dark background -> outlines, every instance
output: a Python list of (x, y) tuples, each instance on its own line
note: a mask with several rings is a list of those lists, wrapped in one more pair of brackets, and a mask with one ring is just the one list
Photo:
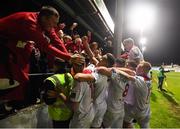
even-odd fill
[[(165, 64), (169, 64), (172, 62), (178, 64), (180, 64), (180, 0), (123, 0), (125, 1), (124, 6), (125, 10), (124, 12), (125, 18), (124, 25), (124, 31), (123, 38), (131, 37), (135, 39), (136, 43), (138, 43), (138, 34), (139, 33), (128, 30), (126, 18), (129, 7), (135, 3), (146, 3), (155, 6), (156, 10), (156, 21), (157, 21), (151, 30), (151, 31), (145, 33), (146, 36), (148, 41), (147, 42), (147, 46), (146, 50), (144, 54), (145, 59), (149, 61), (153, 64), (161, 64), (163, 61)], [(104, 0), (110, 13), (111, 13), (112, 18), (114, 19), (115, 9), (114, 11), (115, 6), (115, 2), (111, 0)]]
[[(179, 57), (180, 51), (179, 53), (180, 43), (180, 0), (124, 0), (124, 13), (125, 19), (124, 24), (123, 39), (126, 38), (131, 37), (135, 39), (136, 44), (138, 44), (138, 33), (130, 30), (128, 30), (127, 23), (126, 25), (127, 21), (126, 14), (130, 8), (130, 4), (131, 5), (138, 2), (141, 3), (145, 2), (150, 4), (155, 5), (157, 14), (156, 15), (156, 21), (157, 21), (151, 30), (151, 31), (145, 33), (146, 36), (148, 40), (147, 44), (147, 48), (145, 52), (144, 53), (145, 59), (149, 61), (153, 64), (155, 65), (160, 64), (163, 62), (166, 64), (170, 64), (172, 62), (178, 64), (180, 64), (180, 55)], [(14, 12), (23, 11), (37, 11), (44, 5), (48, 4), (47, 0), (41, 1), (43, 0), (1, 0), (0, 9), (0, 17), (2, 17), (10, 14)], [(114, 19), (115, 11), (115, 0), (104, 0), (105, 3), (113, 19)], [(75, 19), (71, 17), (60, 9), (61, 18), (61, 22), (65, 22), (69, 26), (73, 21), (74, 23)], [(80, 14), (81, 10), (75, 6), (73, 2), (75, 0), (67, 0), (63, 1), (66, 2), (73, 8), (79, 9)], [(77, 31), (82, 35), (88, 31), (79, 25), (78, 29), (81, 31)], [(105, 37), (106, 36), (106, 32), (102, 29), (98, 29), (96, 30), (104, 36)], [(97, 37), (92, 37), (96, 40), (99, 40), (95, 38)], [(97, 25), (93, 25), (96, 27), (97, 29)]]

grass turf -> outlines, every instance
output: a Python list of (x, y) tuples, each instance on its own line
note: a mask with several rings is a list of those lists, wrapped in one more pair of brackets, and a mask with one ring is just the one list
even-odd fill
[(153, 128), (180, 128), (180, 72), (173, 72), (165, 73), (167, 77), (165, 82), (163, 86), (167, 91), (167, 92), (158, 91), (157, 88), (157, 72), (155, 71), (153, 71), (153, 76), (154, 80), (152, 84), (151, 104), (151, 114), (150, 127)]

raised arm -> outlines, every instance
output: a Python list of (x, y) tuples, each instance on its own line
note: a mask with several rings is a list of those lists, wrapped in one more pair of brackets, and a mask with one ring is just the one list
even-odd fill
[(92, 61), (93, 64), (96, 65), (97, 65), (99, 61), (96, 59), (94, 55), (89, 46), (88, 39), (88, 37), (87, 36), (83, 36), (82, 39), (83, 45), (85, 49), (86, 52), (89, 56)]

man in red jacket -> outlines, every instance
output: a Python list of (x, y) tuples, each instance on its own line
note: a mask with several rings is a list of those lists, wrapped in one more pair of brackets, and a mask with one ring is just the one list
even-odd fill
[[(34, 41), (40, 50), (52, 55), (63, 59), (67, 61), (71, 59), (70, 55), (67, 51), (63, 43), (58, 37), (55, 32), (54, 27), (56, 27), (59, 20), (59, 14), (56, 9), (52, 7), (46, 6), (48, 7), (44, 7), (39, 11), (41, 12), (19, 12), (6, 17), (0, 19), (0, 36), (1, 38), (9, 40), (9, 39), (13, 40), (30, 41)], [(45, 39), (45, 35), (49, 37), (51, 41), (52, 44), (49, 44), (46, 38)]]
[[(0, 62), (0, 76), (1, 75), (0, 79), (6, 78), (6, 77), (10, 79), (9, 84), (13, 86), (14, 85), (15, 85), (17, 80), (20, 85), (16, 88), (7, 93), (3, 98), (9, 100), (7, 101), (15, 100), (19, 100), (17, 101), (24, 99), (23, 92), (25, 91), (24, 89), (26, 84), (23, 82), (27, 82), (29, 78), (28, 79), (28, 74), (27, 69), (23, 67), (29, 64), (28, 59), (30, 52), (32, 51), (28, 51), (28, 55), (26, 50), (22, 48), (25, 48), (23, 43), (29, 41), (33, 41), (35, 42), (35, 46), (39, 48), (40, 50), (41, 51), (51, 55), (54, 56), (61, 58), (67, 61), (74, 62), (79, 62), (78, 58), (70, 55), (67, 51), (63, 43), (58, 37), (55, 32), (54, 28), (57, 24), (59, 20), (59, 14), (56, 9), (52, 7), (46, 6), (48, 7), (44, 7), (39, 11), (41, 12), (22, 12), (16, 13), (6, 17), (0, 19), (0, 49), (4, 50), (4, 48), (8, 48), (8, 51), (12, 51), (16, 53), (17, 54), (13, 54), (5, 52), (4, 53), (0, 52), (1, 61)], [(15, 60), (10, 58), (9, 56), (13, 55), (17, 57), (11, 57), (14, 58), (18, 58), (20, 57), (22, 59), (17, 60), (17, 63), (9, 63), (9, 61), (13, 60)], [(51, 43), (51, 45), (47, 39), (46, 36), (50, 39)], [(15, 52), (20, 49), (20, 47), (22, 52)], [(19, 72), (15, 72), (16, 69)], [(21, 75), (22, 76), (17, 76), (17, 75)], [(11, 64), (13, 65), (11, 68)], [(1, 71), (2, 70), (4, 70), (4, 72)], [(11, 70), (8, 69), (10, 68)]]

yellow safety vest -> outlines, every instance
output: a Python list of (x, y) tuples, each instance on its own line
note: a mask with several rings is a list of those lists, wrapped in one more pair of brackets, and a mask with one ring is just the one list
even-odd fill
[[(69, 119), (72, 115), (72, 112), (63, 101), (59, 98), (57, 98), (56, 102), (53, 104), (52, 105), (48, 105), (48, 111), (50, 116), (52, 120), (60, 121), (64, 121)], [(52, 76), (47, 78), (46, 80), (47, 80), (51, 81), (54, 85), (55, 86), (55, 90), (60, 92), (60, 90), (64, 90), (63, 91), (66, 97), (69, 97), (73, 84), (73, 79), (70, 73), (67, 73), (68, 77), (69, 83), (65, 82), (65, 74), (56, 74)]]

